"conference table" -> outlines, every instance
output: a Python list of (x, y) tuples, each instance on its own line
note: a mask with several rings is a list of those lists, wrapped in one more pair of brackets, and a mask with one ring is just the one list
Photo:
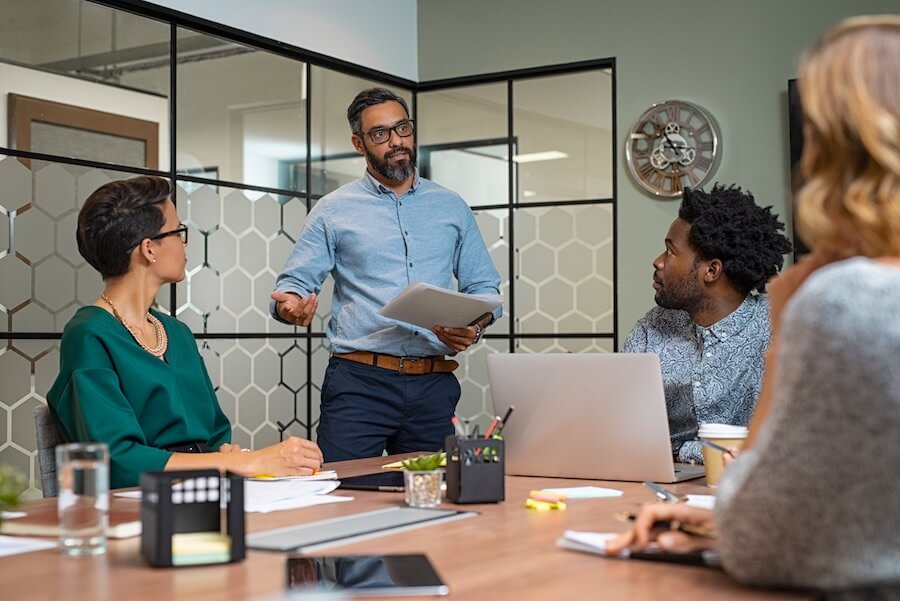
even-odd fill
[[(319, 555), (382, 553), (426, 553), (449, 587), (452, 599), (620, 599), (657, 601), (662, 598), (714, 599), (718, 601), (764, 599), (813, 599), (812, 594), (747, 588), (718, 570), (636, 560), (613, 559), (558, 548), (554, 542), (565, 530), (620, 531), (626, 526), (614, 517), (617, 512), (637, 509), (641, 503), (654, 501), (653, 492), (638, 483), (610, 482), (506, 476), (506, 501), (494, 504), (456, 505), (444, 501), (441, 507), (478, 512), (476, 517), (443, 522), (333, 546), (314, 554)], [(157, 601), (175, 599), (195, 601), (270, 600), (285, 598), (286, 554), (248, 550), (246, 559), (238, 563), (196, 567), (150, 568), (139, 554), (140, 537), (109, 541), (107, 554), (94, 557), (67, 557), (52, 549), (0, 558), (0, 598), (18, 601)], [(337, 489), (336, 494), (355, 497), (353, 501), (266, 513), (247, 513), (247, 532), (255, 532), (373, 510), (404, 505), (403, 493)], [(615, 498), (571, 500), (564, 511), (535, 511), (523, 507), (530, 491), (540, 488), (589, 485), (620, 489), (624, 494)], [(380, 466), (403, 456), (392, 456), (326, 464), (325, 469), (336, 469), (340, 478), (380, 471)], [(709, 494), (701, 480), (670, 486), (680, 494)], [(113, 507), (138, 509), (139, 500), (113, 497)], [(55, 498), (27, 502), (27, 506), (55, 503)]]

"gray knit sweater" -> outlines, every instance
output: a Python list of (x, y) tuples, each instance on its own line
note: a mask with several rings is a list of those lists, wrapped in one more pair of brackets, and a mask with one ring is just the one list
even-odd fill
[(900, 598), (900, 269), (859, 257), (822, 268), (805, 282), (786, 306), (777, 358), (778, 372), (771, 413), (754, 449), (742, 455), (728, 470), (720, 488), (716, 510), (723, 563), (727, 571), (743, 582), (759, 585), (811, 587), (831, 592), (837, 598), (866, 587), (865, 598)]

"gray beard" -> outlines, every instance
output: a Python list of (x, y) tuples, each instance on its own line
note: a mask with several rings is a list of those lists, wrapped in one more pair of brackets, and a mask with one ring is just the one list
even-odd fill
[(401, 182), (405, 181), (414, 175), (416, 171), (416, 154), (414, 149), (409, 151), (407, 164), (393, 167), (388, 162), (389, 159), (379, 160), (366, 148), (366, 156), (369, 163), (376, 172), (388, 180), (396, 182)]

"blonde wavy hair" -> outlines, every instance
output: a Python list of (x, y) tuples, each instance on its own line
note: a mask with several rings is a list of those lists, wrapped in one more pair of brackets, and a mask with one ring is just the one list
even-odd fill
[(871, 257), (900, 255), (900, 16), (868, 16), (848, 19), (826, 34), (804, 60), (799, 76), (799, 90), (805, 118), (804, 131), (805, 139), (802, 172), (805, 181), (798, 198), (798, 225), (801, 236), (812, 249), (839, 258), (860, 255)]

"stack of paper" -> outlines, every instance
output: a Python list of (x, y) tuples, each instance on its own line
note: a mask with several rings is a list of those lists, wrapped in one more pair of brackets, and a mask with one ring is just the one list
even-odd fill
[(277, 481), (281, 480), (302, 481), (333, 480), (337, 480), (337, 474), (335, 470), (322, 470), (311, 475), (303, 476), (284, 476), (280, 477), (267, 475), (258, 475), (252, 478), (253, 480), (266, 481)]
[[(244, 506), (245, 512), (260, 512), (265, 513), (273, 511), (301, 508), (314, 505), (350, 501), (353, 497), (334, 496), (327, 494), (338, 488), (339, 480), (317, 480), (312, 477), (296, 478), (246, 479), (244, 490)], [(116, 496), (132, 498), (141, 498), (141, 491), (114, 492)], [(225, 508), (225, 502), (223, 498), (221, 507)]]
[(491, 312), (503, 304), (503, 297), (499, 295), (473, 295), (448, 290), (420, 282), (413, 282), (403, 291), (379, 311), (380, 315), (429, 329), (435, 326), (466, 327), (486, 313)]
[(245, 480), (245, 511), (265, 513), (280, 510), (293, 509), (321, 504), (350, 501), (352, 497), (333, 496), (328, 494), (337, 488), (339, 482), (334, 480), (314, 481), (298, 481), (289, 479), (264, 481), (250, 480)]

